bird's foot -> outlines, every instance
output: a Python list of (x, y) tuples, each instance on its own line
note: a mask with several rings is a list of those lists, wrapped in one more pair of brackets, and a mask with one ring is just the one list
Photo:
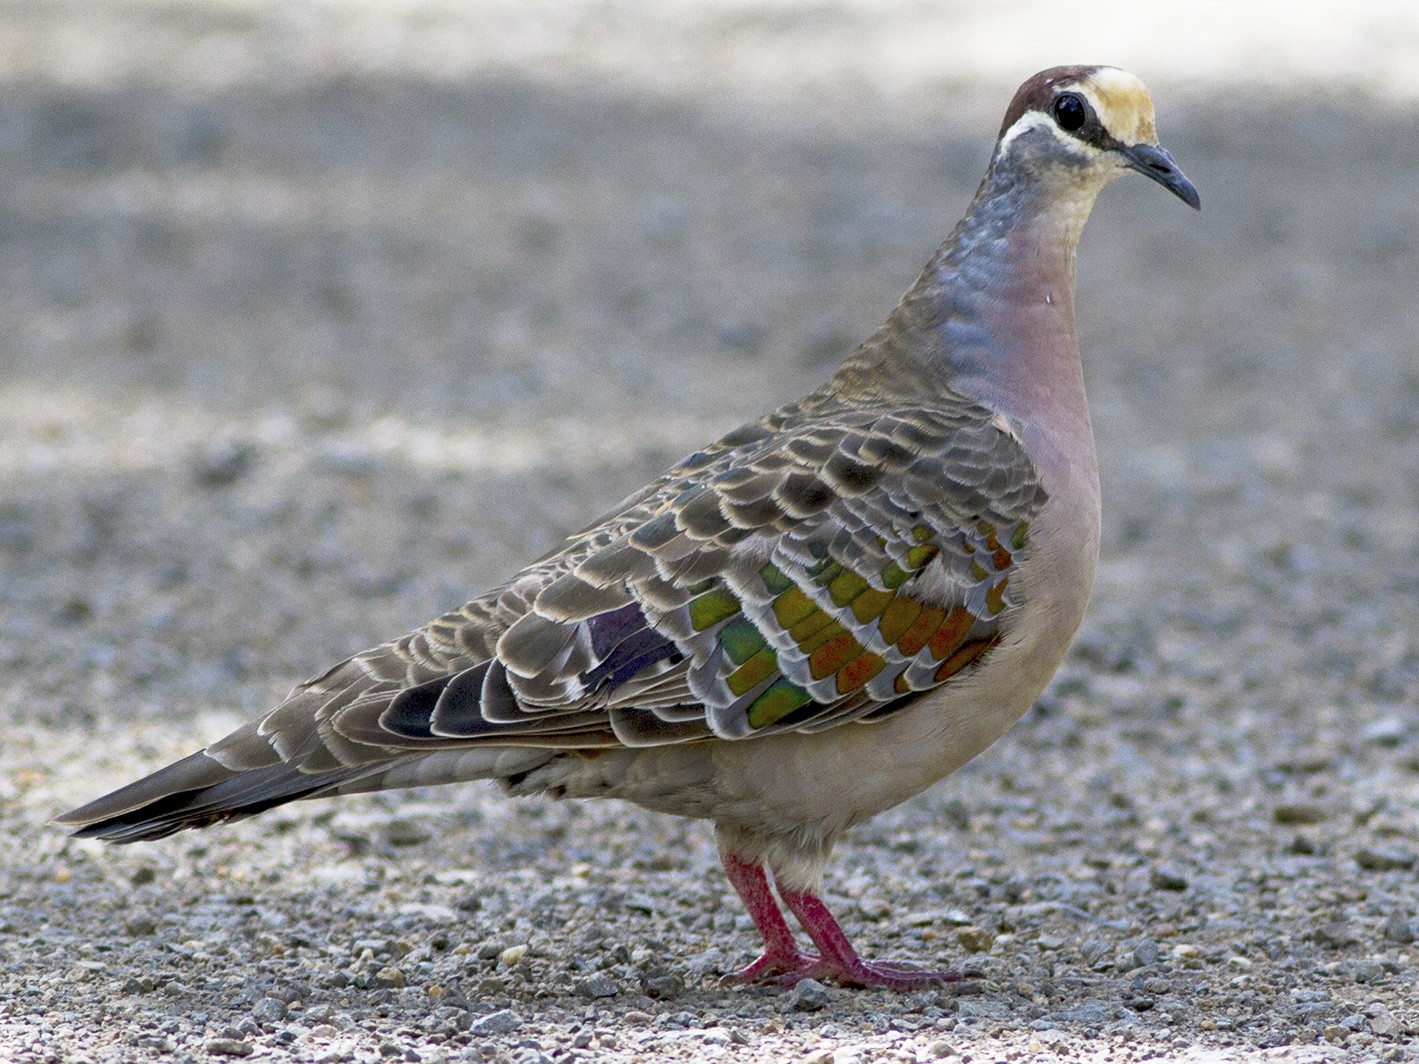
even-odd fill
[(764, 939), (764, 953), (747, 967), (723, 977), (722, 984), (768, 982), (789, 987), (805, 979), (832, 980), (844, 986), (870, 987), (907, 991), (946, 984), (977, 976), (974, 972), (932, 971), (894, 962), (878, 962), (861, 959), (821, 899), (809, 892), (779, 886), (779, 893), (820, 952), (814, 954), (800, 950), (771, 892), (762, 863), (749, 861), (726, 849), (721, 855), (726, 873)]
[(770, 980), (779, 985), (791, 986), (804, 979), (832, 980), (844, 986), (887, 989), (897, 991), (908, 991), (957, 982), (971, 977), (974, 973), (945, 970), (940, 971), (920, 969), (894, 962), (869, 961), (854, 957), (850, 960), (813, 958), (811, 963), (799, 969), (777, 975)]
[(822, 962), (817, 956), (793, 948), (789, 950), (768, 950), (756, 960), (747, 966), (722, 978), (720, 984), (744, 984), (768, 981), (779, 982), (787, 979), (790, 984), (805, 976), (796, 973), (808, 971)]

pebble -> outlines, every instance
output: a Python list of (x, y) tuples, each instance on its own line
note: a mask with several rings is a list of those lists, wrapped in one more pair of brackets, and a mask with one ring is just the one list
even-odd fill
[(667, 968), (657, 968), (645, 972), (641, 977), (641, 986), (644, 993), (651, 998), (662, 1000), (671, 1000), (681, 995), (685, 989), (684, 980), (672, 970)]
[(221, 1056), (242, 1057), (250, 1056), (254, 1051), (254, 1047), (246, 1041), (224, 1037), (212, 1039), (206, 1042), (204, 1048), (208, 1053)]
[(1403, 912), (1396, 911), (1390, 913), (1386, 919), (1383, 928), (1383, 935), (1387, 940), (1401, 944), (1407, 944), (1415, 941), (1414, 925), (1412, 920)]
[(288, 1011), (287, 1003), (275, 997), (263, 997), (251, 1008), (251, 1017), (258, 1023), (265, 1025), (278, 1023), (285, 1019)]
[(1411, 725), (1409, 721), (1397, 716), (1387, 716), (1374, 721), (1362, 729), (1361, 737), (1365, 742), (1385, 747), (1398, 747), (1411, 731)]
[(577, 986), (577, 991), (581, 996), (593, 999), (615, 997), (620, 991), (620, 986), (614, 978), (604, 974), (598, 974), (581, 981)]
[(226, 441), (213, 444), (192, 460), (191, 471), (195, 483), (204, 488), (217, 488), (230, 486), (243, 477), (252, 467), (257, 455), (257, 449), (253, 444), (243, 441)]
[(372, 983), (375, 987), (390, 988), (403, 988), (406, 984), (406, 977), (400, 968), (393, 966), (386, 966), (378, 970), (373, 976)]
[(526, 944), (519, 944), (507, 948), (498, 955), (498, 962), (501, 967), (510, 968), (517, 965), (526, 955), (530, 946)]
[(787, 1003), (791, 1009), (802, 1011), (817, 1011), (829, 1005), (831, 1001), (829, 991), (822, 983), (814, 979), (807, 978), (799, 981), (788, 994)]
[(1185, 874), (1176, 866), (1168, 865), (1158, 865), (1150, 869), (1149, 878), (1150, 885), (1157, 889), (1171, 891), (1185, 891), (1188, 886), (1188, 880)]
[(523, 1025), (520, 1017), (510, 1009), (502, 1009), (476, 1019), (470, 1024), (468, 1030), (470, 1034), (477, 1036), (492, 1036), (509, 1034), (519, 1029)]
[(1159, 948), (1158, 943), (1150, 939), (1144, 939), (1134, 948), (1133, 957), (1138, 967), (1146, 967), (1157, 963), (1159, 955)]
[(978, 926), (957, 927), (955, 935), (961, 946), (970, 952), (976, 953), (989, 951), (995, 940), (995, 936), (989, 931)]
[(1306, 802), (1289, 802), (1279, 804), (1273, 808), (1273, 818), (1276, 823), (1284, 825), (1312, 825), (1324, 821), (1327, 816), (1326, 810), (1318, 804)]
[(1378, 846), (1374, 847), (1366, 846), (1357, 851), (1355, 859), (1360, 868), (1370, 871), (1383, 871), (1406, 870), (1414, 866), (1418, 857), (1411, 851), (1397, 847)]
[(421, 818), (400, 818), (390, 819), (384, 826), (383, 835), (393, 846), (404, 847), (421, 845), (434, 837), (434, 830), (429, 821)]

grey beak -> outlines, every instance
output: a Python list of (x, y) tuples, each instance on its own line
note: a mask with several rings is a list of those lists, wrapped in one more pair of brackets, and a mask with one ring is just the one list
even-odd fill
[(1157, 182), (1195, 209), (1200, 209), (1200, 195), (1193, 183), (1184, 175), (1169, 152), (1158, 146), (1141, 144), (1122, 148), (1120, 152), (1129, 167)]

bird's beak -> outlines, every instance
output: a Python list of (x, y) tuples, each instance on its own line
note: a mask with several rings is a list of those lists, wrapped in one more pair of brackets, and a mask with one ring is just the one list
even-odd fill
[(1200, 209), (1200, 195), (1193, 183), (1184, 175), (1169, 152), (1159, 146), (1142, 143), (1124, 147), (1119, 151), (1128, 167), (1157, 182), (1195, 209)]

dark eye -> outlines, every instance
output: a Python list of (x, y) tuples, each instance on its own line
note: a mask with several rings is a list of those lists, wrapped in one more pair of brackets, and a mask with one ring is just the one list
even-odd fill
[(1058, 125), (1067, 132), (1074, 132), (1079, 130), (1085, 123), (1087, 116), (1087, 107), (1083, 99), (1079, 95), (1072, 93), (1063, 93), (1055, 100), (1053, 106), (1053, 114)]

